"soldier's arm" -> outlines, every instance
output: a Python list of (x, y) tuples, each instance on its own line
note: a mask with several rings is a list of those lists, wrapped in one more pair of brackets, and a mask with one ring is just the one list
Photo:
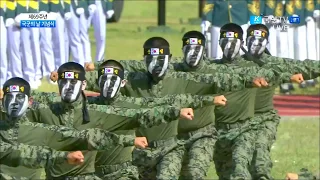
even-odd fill
[(314, 174), (310, 172), (306, 169), (301, 169), (300, 173), (298, 175), (298, 180), (319, 180), (320, 178), (320, 173)]
[[(119, 135), (102, 129), (92, 128), (84, 130), (78, 130), (73, 128), (62, 126), (50, 125), (42, 123), (34, 123), (30, 122), (23, 125), (44, 129), (46, 133), (50, 133), (51, 134), (47, 144), (46, 145), (53, 148), (58, 149), (64, 149), (67, 147), (71, 147), (73, 143), (75, 147), (76, 146), (80, 146), (78, 147), (81, 148), (76, 150), (88, 150), (88, 147), (90, 147), (90, 150), (105, 150), (111, 148), (115, 146), (122, 145), (126, 147), (134, 145), (135, 136), (127, 135)], [(59, 143), (56, 142), (58, 138)]]
[(98, 71), (96, 70), (92, 71), (87, 71), (85, 76), (87, 81), (87, 83), (86, 90), (96, 92), (100, 92), (100, 90), (98, 84), (97, 85)]
[(146, 71), (147, 67), (146, 66), (145, 61), (141, 60), (119, 60), (119, 61), (123, 66), (125, 70), (126, 71), (131, 72), (142, 71)]
[(61, 98), (59, 94), (60, 93), (52, 92), (41, 92), (32, 90), (31, 93), (31, 97), (33, 98), (33, 102), (34, 101), (45, 104), (48, 103), (53, 102), (57, 102), (61, 100)]
[(127, 122), (130, 123), (136, 124), (136, 126), (147, 128), (176, 120), (180, 117), (180, 107), (175, 107), (167, 105), (163, 106), (159, 106), (152, 108), (129, 109), (125, 109), (125, 108), (106, 105), (101, 105), (91, 104), (87, 107), (95, 111), (98, 111), (107, 115), (113, 114), (114, 115), (118, 115), (124, 117), (128, 117), (133, 122)]
[(264, 63), (263, 67), (270, 67), (280, 72), (287, 72), (293, 74), (301, 73), (306, 80), (311, 79), (313, 79), (319, 77), (320, 73), (320, 62), (316, 60), (311, 60), (307, 59), (303, 61), (299, 60), (285, 58), (270, 56), (266, 56), (262, 58), (260, 58)]
[(1, 164), (4, 164), (12, 167), (23, 166), (30, 168), (42, 168), (46, 167), (54, 161), (57, 162), (62, 162), (66, 161), (68, 153), (69, 152), (60, 151), (56, 151), (52, 149), (45, 146), (33, 146), (19, 143), (17, 144), (10, 144), (3, 141), (1, 141), (1, 145), (0, 149), (1, 153)]

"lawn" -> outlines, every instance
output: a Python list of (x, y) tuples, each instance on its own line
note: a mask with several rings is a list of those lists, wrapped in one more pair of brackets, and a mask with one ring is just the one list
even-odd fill
[[(147, 31), (147, 26), (156, 26), (157, 22), (157, 1), (125, 1), (124, 10), (120, 23), (108, 24), (107, 29), (107, 42), (105, 59), (120, 59), (137, 60), (142, 59), (142, 46), (145, 40), (153, 36), (161, 36), (167, 39), (170, 43), (173, 56), (181, 56), (181, 38), (184, 32), (191, 30), (200, 30), (200, 25), (191, 25), (187, 23), (188, 19), (197, 17), (197, 1), (167, 1), (166, 17), (167, 25), (173, 30), (169, 32), (151, 32)], [(319, 170), (319, 118), (285, 118), (280, 125), (276, 142), (272, 150), (272, 156), (274, 163), (274, 167), (272, 172), (273, 176), (277, 179), (283, 178), (286, 172), (295, 172), (304, 167), (308, 168), (314, 172)], [(44, 80), (42, 86), (38, 89), (41, 91), (58, 91), (57, 86), (50, 85)], [(95, 52), (95, 41), (93, 37), (93, 30), (90, 28), (90, 34), (92, 45), (92, 56)], [(208, 179), (216, 179), (214, 167), (209, 170)], [(313, 89), (311, 93), (319, 92), (319, 89)], [(302, 94), (300, 90), (296, 92)]]

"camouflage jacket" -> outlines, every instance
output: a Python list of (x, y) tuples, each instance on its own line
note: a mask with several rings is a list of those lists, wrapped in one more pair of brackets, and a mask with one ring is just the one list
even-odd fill
[[(12, 144), (21, 143), (30, 145), (47, 146), (58, 150), (71, 148), (68, 150), (102, 150), (110, 148), (117, 145), (130, 146), (134, 145), (135, 136), (130, 136), (118, 135), (101, 129), (93, 128), (80, 131), (76, 129), (62, 126), (51, 125), (40, 123), (36, 123), (30, 122), (26, 116), (21, 117), (20, 119), (14, 120), (9, 120), (3, 111), (0, 116), (5, 120), (0, 120), (0, 130), (1, 140)], [(79, 147), (73, 146), (76, 144), (81, 144), (82, 149), (76, 149)], [(34, 132), (31, 135), (30, 132)]]
[(308, 171), (308, 170), (304, 168), (302, 169), (301, 169), (299, 174), (298, 175), (298, 179), (301, 180), (319, 180), (320, 178), (320, 173), (316, 174), (314, 174)]
[(61, 101), (61, 97), (60, 97), (59, 93), (53, 92), (41, 92), (32, 90), (31, 93), (31, 97), (34, 99), (32, 100), (37, 102), (44, 103), (48, 103), (57, 102)]
[[(135, 126), (139, 125), (147, 128), (158, 124), (170, 122), (179, 118), (180, 116), (180, 108), (167, 105), (159, 106), (153, 108), (133, 109), (112, 106), (110, 105), (100, 105), (92, 104), (86, 105), (86, 107), (90, 121), (88, 124), (84, 124), (82, 120), (83, 118), (83, 101), (82, 99), (72, 104), (67, 104), (62, 102), (56, 103), (49, 103), (48, 105), (39, 103), (33, 103), (32, 109), (28, 115), (31, 120), (35, 122), (50, 124), (57, 124), (66, 126), (70, 127), (83, 128), (94, 128), (98, 127), (103, 129), (112, 131), (115, 127), (128, 126)], [(113, 122), (107, 119), (115, 116), (117, 120)]]

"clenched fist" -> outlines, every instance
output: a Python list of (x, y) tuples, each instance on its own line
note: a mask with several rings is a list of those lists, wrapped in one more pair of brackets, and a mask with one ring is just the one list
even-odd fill
[(290, 79), (291, 79), (291, 82), (295, 83), (299, 83), (299, 84), (303, 82), (304, 80), (303, 76), (301, 75), (303, 74), (294, 74), (296, 75), (292, 75)]
[(255, 87), (264, 87), (268, 86), (268, 85), (267, 81), (263, 78), (255, 78), (253, 81), (254, 88)]
[(50, 79), (51, 81), (56, 82), (58, 79), (58, 73), (56, 71), (52, 71), (54, 72), (51, 72)]
[(193, 120), (194, 116), (193, 109), (191, 108), (182, 108), (180, 111), (180, 118), (189, 120)]
[(224, 95), (222, 95), (214, 97), (214, 104), (217, 106), (225, 106), (227, 101), (227, 100)]
[(93, 71), (95, 67), (93, 63), (89, 62), (91, 63), (85, 63), (85, 71)]
[(145, 148), (149, 145), (148, 144), (146, 137), (137, 137), (136, 136), (135, 141), (134, 143), (135, 147), (144, 149)]
[(84, 161), (84, 157), (81, 151), (77, 151), (73, 152), (70, 152), (67, 156), (67, 162), (72, 165), (78, 165), (83, 163)]
[(298, 180), (298, 174), (292, 173), (287, 173), (286, 177), (284, 178), (287, 180)]
[(4, 93), (2, 89), (0, 89), (0, 100), (3, 99)]

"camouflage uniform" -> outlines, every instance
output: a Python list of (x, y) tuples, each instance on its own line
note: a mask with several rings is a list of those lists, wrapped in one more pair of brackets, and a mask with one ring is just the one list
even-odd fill
[[(213, 96), (201, 96), (186, 94), (175, 95), (171, 95), (165, 96), (161, 98), (151, 98), (153, 97), (141, 98), (127, 97), (117, 94), (112, 101), (106, 101), (99, 97), (94, 97), (88, 98), (88, 103), (99, 104), (104, 104), (115, 105), (120, 107), (133, 108), (154, 107), (156, 106), (169, 104), (174, 105), (177, 107), (189, 107), (196, 108), (202, 106), (209, 105), (213, 104)], [(109, 151), (99, 152), (96, 157), (96, 173), (100, 178), (105, 179), (119, 179), (121, 176), (121, 179), (139, 179), (139, 175), (138, 168), (132, 164), (132, 153), (133, 147), (125, 147), (119, 146)], [(128, 129), (118, 128), (116, 132), (130, 134), (128, 133), (136, 134), (133, 126)]]
[[(214, 89), (219, 89), (223, 91), (239, 90), (245, 88), (247, 82), (252, 82), (236, 75), (218, 73), (214, 75), (208, 74), (203, 74), (179, 72), (168, 72), (162, 80), (158, 82), (153, 81), (147, 73), (139, 72), (129, 74), (127, 78), (129, 83), (122, 89), (122, 93), (129, 96), (138, 97), (149, 97), (153, 96), (160, 97), (167, 95), (190, 93), (199, 95), (214, 94)], [(146, 179), (176, 179), (179, 177), (181, 165), (185, 150), (185, 146), (180, 146), (186, 142), (190, 142), (182, 140), (185, 137), (181, 137), (182, 141), (177, 141), (176, 137), (177, 133), (178, 124), (177, 122), (173, 124), (163, 125), (148, 129), (140, 129), (137, 131), (137, 135), (146, 136), (150, 142), (149, 145), (150, 149), (140, 150), (134, 150), (133, 155), (133, 162), (139, 166), (140, 174), (141, 178)], [(189, 123), (199, 124), (208, 131), (202, 132), (196, 132), (191, 136), (193, 137), (192, 141), (201, 137), (214, 137), (216, 132), (212, 130), (212, 121), (201, 122), (196, 120)], [(176, 86), (172, 86), (173, 83)]]
[[(80, 97), (77, 101), (71, 104), (59, 103), (52, 103), (48, 105), (39, 104), (35, 103), (34, 108), (29, 115), (33, 121), (49, 124), (63, 125), (69, 127), (79, 129), (78, 130), (98, 127), (112, 132), (117, 127), (129, 127), (138, 124), (143, 127), (150, 127), (154, 125), (168, 122), (177, 119), (180, 115), (180, 109), (169, 106), (162, 106), (151, 109), (125, 109), (113, 106), (97, 105), (92, 104), (86, 106), (90, 119), (90, 120), (87, 124), (83, 124), (83, 111), (84, 99)], [(82, 153), (85, 155), (85, 163), (78, 166), (72, 166), (66, 163), (60, 164), (55, 163), (46, 173), (50, 179), (68, 178), (75, 179), (79, 178), (92, 179), (101, 179), (94, 174), (95, 169), (94, 164), (97, 151), (90, 151)], [(114, 119), (114, 122), (108, 119)], [(164, 116), (167, 118), (164, 120)]]
[[(254, 153), (252, 164), (252, 174), (254, 179), (272, 179), (271, 172), (272, 166), (273, 166), (270, 154), (271, 147), (276, 139), (277, 128), (280, 121), (280, 117), (277, 112), (274, 108), (273, 102), (273, 98), (275, 90), (278, 84), (274, 83), (269, 83), (270, 87), (266, 88), (257, 89), (256, 99), (255, 104), (255, 120), (260, 123), (257, 135), (256, 136), (256, 147)], [(267, 69), (271, 69), (279, 74), (284, 73), (294, 74), (298, 73), (302, 73), (305, 79), (305, 80), (312, 79), (318, 77), (320, 73), (319, 70), (320, 63), (317, 61), (308, 60), (302, 61), (283, 58), (271, 56), (266, 54), (262, 54), (262, 56), (258, 59), (253, 60), (262, 67)]]
[[(220, 179), (251, 179), (250, 166), (252, 160), (255, 144), (256, 132), (255, 130), (259, 124), (253, 119), (254, 115), (254, 108), (256, 89), (254, 88), (249, 88), (241, 91), (228, 93), (224, 94), (228, 100), (228, 106), (222, 107), (218, 107), (215, 109), (216, 119), (216, 127), (219, 133), (219, 138), (216, 144), (214, 159), (215, 163), (216, 171)], [(243, 67), (257, 66), (256, 64), (245, 61), (239, 56), (234, 59), (233, 64), (226, 64), (221, 60), (212, 62), (233, 69), (232, 73), (239, 73), (245, 76), (255, 72), (243, 71)], [(266, 80), (271, 83), (274, 82), (290, 81), (291, 73), (284, 73), (282, 74), (276, 74), (276, 76), (271, 79), (266, 76)], [(258, 73), (256, 77), (261, 77)]]

